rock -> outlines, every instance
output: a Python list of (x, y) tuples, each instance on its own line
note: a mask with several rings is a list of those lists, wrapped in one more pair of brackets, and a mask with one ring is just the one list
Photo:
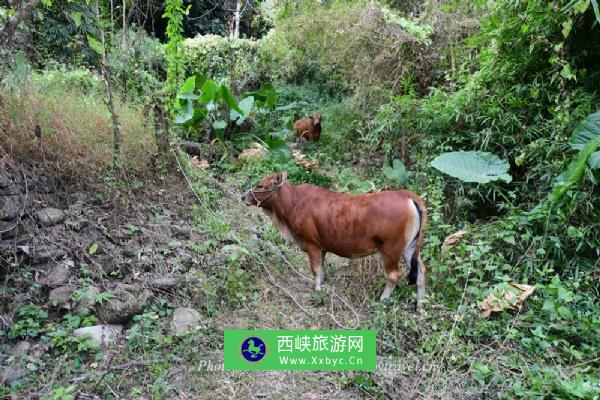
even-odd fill
[(111, 324), (104, 324), (76, 329), (73, 333), (74, 336), (79, 337), (87, 337), (91, 341), (96, 344), (100, 346), (105, 346), (115, 341), (121, 334), (123, 329), (123, 325)]
[(32, 360), (37, 360), (41, 359), (41, 357), (49, 351), (49, 345), (44, 343), (38, 342), (33, 345), (29, 353), (29, 359)]
[(21, 205), (21, 196), (17, 195), (9, 195), (0, 197), (0, 220), (7, 221), (15, 220), (18, 216), (22, 215), (23, 209)]
[(88, 220), (83, 218), (75, 219), (70, 218), (65, 221), (65, 225), (70, 229), (76, 232), (80, 232), (89, 225), (89, 221)]
[(114, 296), (109, 299), (104, 301), (96, 306), (96, 314), (100, 321), (111, 324), (116, 323), (121, 323), (126, 322), (135, 315), (142, 313), (150, 295), (148, 292), (142, 292), (139, 287), (132, 285), (118, 284), (116, 288), (110, 292)]
[(39, 223), (43, 226), (49, 227), (57, 224), (63, 222), (65, 218), (65, 214), (62, 210), (50, 207), (46, 207), (36, 212), (36, 217)]
[(69, 281), (71, 270), (74, 266), (74, 262), (71, 260), (63, 260), (54, 265), (49, 271), (46, 278), (46, 285), (53, 287), (65, 284)]
[(63, 259), (66, 255), (66, 250), (56, 247), (52, 247), (44, 246), (40, 248), (36, 248), (33, 253), (30, 257), (31, 264), (35, 265), (47, 262), (51, 260), (56, 261)]
[(3, 384), (7, 385), (12, 385), (21, 379), (27, 376), (28, 372), (27, 369), (13, 366), (7, 366), (4, 370), (0, 376), (0, 380)]
[(191, 233), (189, 229), (188, 228), (176, 225), (171, 225), (170, 228), (171, 233), (175, 238), (182, 239), (189, 239), (191, 235)]
[(76, 289), (76, 285), (66, 285), (55, 288), (49, 294), (49, 300), (52, 305), (56, 307), (63, 308), (67, 308), (74, 293)]
[(243, 160), (249, 160), (253, 159), (257, 160), (262, 159), (266, 157), (267, 153), (264, 147), (258, 143), (254, 142), (251, 144), (251, 148), (245, 150), (239, 155), (238, 159)]
[(170, 333), (175, 334), (183, 333), (188, 331), (194, 328), (200, 324), (201, 316), (197, 311), (191, 308), (177, 308), (173, 313), (169, 325), (169, 329)]
[(89, 286), (86, 290), (83, 296), (79, 301), (73, 311), (78, 314), (91, 314), (95, 305), (96, 301), (95, 299), (96, 295), (100, 293), (100, 289), (93, 286)]
[(182, 252), (179, 254), (179, 258), (181, 263), (183, 267), (188, 268), (192, 266), (194, 261), (193, 256), (188, 253), (184, 252)]
[(10, 222), (0, 221), (0, 237), (4, 239), (10, 239), (15, 237), (18, 233), (18, 224), (14, 222)]
[(11, 348), (8, 352), (10, 356), (12, 356), (18, 359), (22, 357), (27, 355), (31, 347), (30, 343), (26, 341), (21, 341), (12, 346)]
[(184, 283), (186, 278), (179, 276), (167, 276), (165, 277), (161, 277), (153, 279), (150, 283), (150, 285), (156, 288), (165, 290), (172, 289)]

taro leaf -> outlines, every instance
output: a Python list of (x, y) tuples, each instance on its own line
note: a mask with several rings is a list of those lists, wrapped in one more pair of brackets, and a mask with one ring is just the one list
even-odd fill
[(194, 115), (194, 111), (192, 103), (192, 101), (188, 99), (184, 100), (183, 101), (183, 108), (182, 112), (176, 115), (173, 121), (177, 124), (183, 124), (192, 119)]
[(195, 108), (193, 112), (193, 117), (191, 123), (194, 126), (198, 125), (198, 124), (206, 119), (208, 115), (208, 111), (206, 108), (202, 107), (203, 108)]
[(508, 173), (509, 163), (490, 153), (475, 151), (458, 151), (452, 152), (444, 153), (435, 158), (431, 163), (432, 166), (440, 171), (457, 178), (465, 182), (488, 183), (494, 181), (500, 180), (508, 183), (512, 181), (512, 176)]
[(226, 125), (227, 125), (225, 121), (223, 120), (215, 120), (212, 125), (214, 129), (220, 130), (225, 129)]
[(278, 102), (278, 96), (276, 91), (271, 84), (264, 84), (258, 91), (252, 92), (247, 92), (243, 97), (254, 97), (257, 107), (262, 108), (272, 108), (276, 106)]
[[(576, 127), (570, 140), (570, 144), (573, 149), (581, 150), (585, 147), (587, 143), (600, 137), (600, 110), (587, 117)], [(600, 167), (600, 152), (594, 152), (589, 159), (589, 166), (594, 169)]]
[(242, 124), (248, 117), (252, 109), (254, 102), (254, 97), (250, 96), (243, 99), (238, 103), (239, 109), (241, 109), (242, 113), (239, 112), (234, 109), (231, 110), (230, 115), (230, 119), (236, 121), (238, 126)]
[(90, 47), (97, 53), (102, 56), (105, 52), (105, 49), (104, 45), (93, 37), (89, 35), (87, 35), (87, 40)]
[(215, 101), (219, 97), (219, 93), (220, 87), (212, 80), (206, 80), (201, 87), (201, 91), (200, 102), (207, 103)]
[(249, 97), (245, 98), (239, 102), (239, 107), (242, 111), (242, 115), (246, 117), (248, 117), (251, 111), (252, 107), (254, 103), (254, 97)]
[(592, 169), (599, 169), (600, 167), (600, 151), (597, 151), (591, 155), (589, 160), (589, 164)]
[(204, 84), (208, 79), (206, 75), (203, 73), (196, 73), (195, 76), (195, 85), (196, 89), (202, 90), (201, 89)]
[(192, 100), (198, 99), (198, 96), (194, 94), (194, 92), (196, 84), (196, 76), (192, 76), (186, 79), (186, 80), (179, 90), (178, 95), (177, 93), (177, 98), (181, 99), (185, 99)]
[(221, 89), (221, 95), (224, 100), (230, 108), (236, 111), (241, 114), (243, 114), (243, 112), (238, 105), (238, 103), (230, 90), (227, 86), (223, 85), (222, 85), (220, 89)]
[(406, 169), (404, 165), (400, 160), (394, 159), (391, 167), (387, 165), (383, 167), (383, 172), (384, 176), (388, 179), (395, 182), (400, 183), (404, 182), (408, 178), (410, 174)]

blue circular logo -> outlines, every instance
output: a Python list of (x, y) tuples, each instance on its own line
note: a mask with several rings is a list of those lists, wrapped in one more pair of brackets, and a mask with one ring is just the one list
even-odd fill
[(241, 354), (247, 361), (254, 362), (260, 361), (266, 354), (266, 346), (263, 340), (257, 337), (249, 337), (242, 342), (241, 349)]

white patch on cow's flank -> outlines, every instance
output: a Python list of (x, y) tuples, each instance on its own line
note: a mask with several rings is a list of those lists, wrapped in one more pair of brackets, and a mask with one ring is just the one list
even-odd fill
[(406, 238), (407, 244), (407, 248), (410, 244), (415, 238), (420, 229), (420, 221), (419, 212), (415, 203), (412, 199), (409, 199), (410, 207), (412, 208), (413, 212), (413, 220), (412, 229), (408, 231), (408, 235)]
[(411, 207), (414, 211), (413, 216), (413, 220), (412, 229), (409, 230), (406, 238), (405, 239), (407, 244), (404, 253), (404, 258), (409, 270), (410, 270), (412, 257), (414, 253), (416, 246), (416, 237), (420, 229), (420, 222), (419, 212), (415, 203), (410, 198), (409, 200)]

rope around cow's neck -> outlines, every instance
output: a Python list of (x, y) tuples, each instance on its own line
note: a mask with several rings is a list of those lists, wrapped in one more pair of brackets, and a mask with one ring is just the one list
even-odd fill
[[(282, 182), (278, 184), (271, 189), (265, 190), (258, 190), (250, 189), (249, 191), (252, 196), (256, 202), (258, 207), (261, 207), (262, 202), (263, 203), (276, 193), (277, 193), (282, 186), (287, 182), (283, 181)], [(255, 193), (270, 193), (264, 199), (260, 200), (256, 197)]]

